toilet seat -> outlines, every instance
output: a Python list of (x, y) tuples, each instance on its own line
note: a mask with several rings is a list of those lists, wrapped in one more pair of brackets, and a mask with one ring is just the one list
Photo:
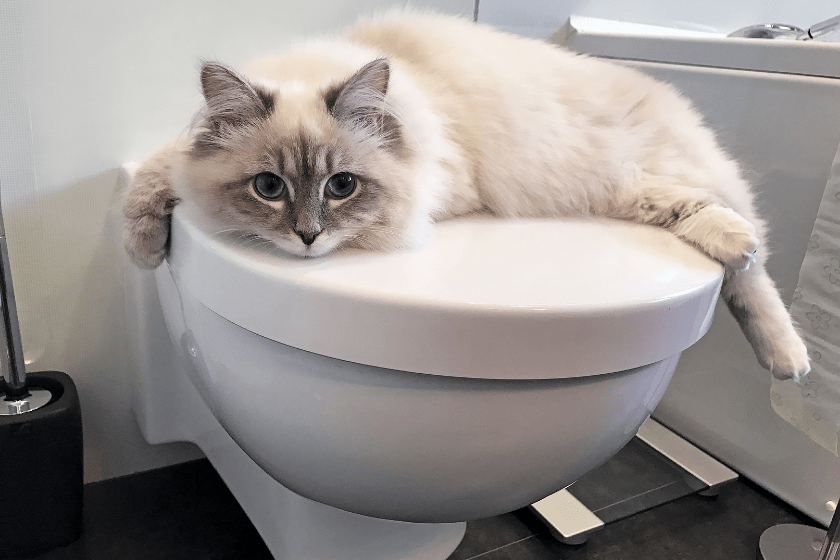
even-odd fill
[(722, 266), (660, 228), (594, 218), (519, 220), (474, 216), (437, 224), (433, 236), (423, 249), (378, 253), (351, 249), (314, 259), (295, 258), (267, 244), (243, 241), (241, 235), (222, 232), (195, 208), (183, 203), (173, 212), (170, 266), (183, 288), (210, 310), (247, 330), (292, 347), (351, 362), (425, 374), (496, 379), (545, 379), (596, 375), (647, 365), (677, 354), (700, 339), (709, 328), (722, 280)]

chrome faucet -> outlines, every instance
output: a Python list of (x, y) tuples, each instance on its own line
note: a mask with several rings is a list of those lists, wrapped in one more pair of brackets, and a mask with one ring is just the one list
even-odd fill
[(823, 40), (827, 36), (834, 37), (828, 40), (840, 41), (840, 15), (834, 17), (815, 24), (810, 27), (807, 32), (807, 37), (800, 37), (804, 40), (811, 39)]
[(840, 15), (817, 23), (805, 30), (791, 25), (775, 23), (751, 25), (737, 30), (727, 36), (731, 37), (794, 40), (840, 41)]

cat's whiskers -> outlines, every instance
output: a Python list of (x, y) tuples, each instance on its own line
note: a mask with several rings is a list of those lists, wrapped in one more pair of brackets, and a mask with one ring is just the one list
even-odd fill
[(221, 235), (227, 233), (233, 232), (237, 232), (248, 233), (243, 231), (242, 227), (230, 227), (232, 228), (227, 228), (215, 231), (213, 234), (215, 236)]
[[(254, 242), (258, 242), (264, 238), (258, 234), (254, 232), (244, 232), (234, 240), (234, 247), (240, 248), (243, 247), (252, 247)], [(253, 244), (248, 244), (249, 241)]]

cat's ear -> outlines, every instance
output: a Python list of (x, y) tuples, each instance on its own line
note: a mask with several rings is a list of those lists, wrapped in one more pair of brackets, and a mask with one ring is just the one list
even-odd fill
[(324, 94), (324, 98), (328, 111), (337, 119), (341, 121), (362, 121), (361, 124), (379, 125), (380, 116), (384, 111), (384, 100), (390, 77), (390, 66), (386, 59), (381, 58), (368, 63), (358, 71), (346, 82), (328, 89)]
[(274, 99), (271, 93), (250, 82), (228, 67), (217, 62), (205, 62), (202, 66), (200, 75), (202, 91), (207, 105), (207, 118), (217, 131), (223, 125), (236, 126), (266, 118), (272, 113), (274, 105)]
[(359, 127), (374, 134), (386, 148), (397, 153), (403, 152), (405, 145), (399, 121), (385, 102), (385, 96), (389, 87), (390, 67), (387, 59), (381, 58), (368, 63), (344, 83), (329, 88), (323, 94), (327, 109), (334, 118), (353, 127)]

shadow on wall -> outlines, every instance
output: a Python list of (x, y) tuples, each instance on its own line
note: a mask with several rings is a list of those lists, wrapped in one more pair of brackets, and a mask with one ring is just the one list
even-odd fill
[(142, 439), (130, 407), (129, 370), (131, 363), (126, 327), (120, 205), (121, 169), (113, 169), (79, 181), (60, 191), (48, 194), (5, 215), (22, 335), (28, 371), (58, 370), (68, 373), (77, 385), (80, 394), (85, 440), (85, 481), (89, 482), (198, 457), (202, 454), (190, 444), (172, 444), (150, 448)]

